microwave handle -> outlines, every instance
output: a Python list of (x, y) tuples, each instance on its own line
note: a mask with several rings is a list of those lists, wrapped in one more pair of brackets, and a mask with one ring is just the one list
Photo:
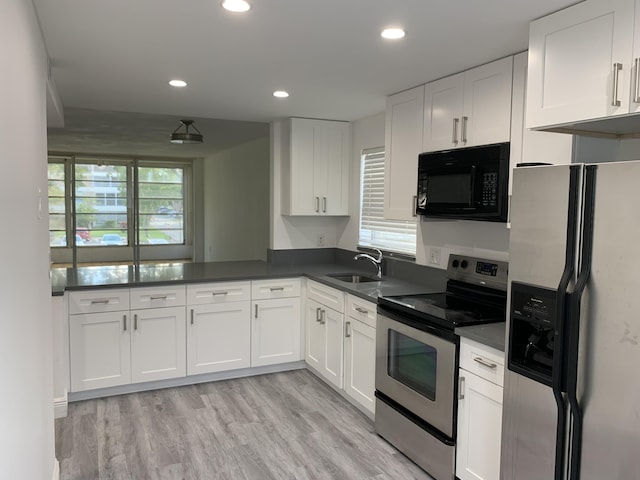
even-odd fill
[(475, 185), (476, 181), (477, 167), (476, 165), (472, 165), (471, 167), (470, 184), (470, 190), (472, 194), (469, 201), (469, 206), (472, 207), (474, 206), (475, 198)]

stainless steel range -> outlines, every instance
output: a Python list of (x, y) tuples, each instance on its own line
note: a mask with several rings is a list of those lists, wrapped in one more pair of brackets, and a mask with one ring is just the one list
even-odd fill
[(505, 321), (507, 274), (508, 263), (451, 254), (449, 259), (446, 291), (441, 293), (379, 297), (376, 339), (376, 432), (396, 447), (437, 480), (451, 480), (455, 478), (455, 453), (459, 351), (459, 338), (454, 332), (455, 327)]

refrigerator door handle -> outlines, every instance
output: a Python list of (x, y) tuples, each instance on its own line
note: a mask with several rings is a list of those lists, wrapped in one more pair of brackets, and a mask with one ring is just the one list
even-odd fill
[(580, 270), (574, 290), (571, 296), (570, 318), (567, 347), (568, 353), (566, 366), (567, 376), (567, 393), (572, 421), (572, 431), (570, 453), (570, 463), (569, 480), (580, 480), (582, 434), (582, 408), (577, 397), (578, 365), (578, 358), (580, 338), (580, 312), (582, 295), (587, 285), (591, 271), (594, 217), (595, 211), (595, 190), (597, 165), (589, 165), (585, 167), (586, 173), (585, 178), (581, 257)]
[(554, 480), (564, 480), (566, 447), (565, 449), (567, 400), (565, 396), (566, 388), (564, 367), (566, 355), (565, 327), (567, 323), (567, 304), (570, 296), (567, 292), (570, 282), (574, 275), (575, 257), (575, 248), (578, 230), (578, 208), (579, 182), (581, 170), (581, 166), (575, 165), (570, 168), (568, 208), (567, 213), (567, 225), (565, 259), (564, 269), (557, 289), (556, 300), (556, 320), (554, 344), (558, 346), (555, 350), (553, 357), (552, 388), (557, 407), (556, 439)]

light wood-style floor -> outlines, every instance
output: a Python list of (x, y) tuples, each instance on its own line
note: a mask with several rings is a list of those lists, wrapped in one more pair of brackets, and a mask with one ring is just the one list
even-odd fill
[(121, 480), (265, 480), (278, 479), (400, 480), (407, 479), (430, 480), (429, 476), (374, 433), (373, 423), (340, 396), (306, 370), (288, 372), (97, 399), (70, 404), (68, 417), (56, 420), (56, 455), (61, 465), (61, 480), (91, 480), (98, 479)]

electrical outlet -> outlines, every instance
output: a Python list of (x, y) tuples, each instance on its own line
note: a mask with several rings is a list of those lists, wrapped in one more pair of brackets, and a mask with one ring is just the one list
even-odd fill
[(441, 259), (441, 249), (438, 247), (430, 247), (429, 252), (429, 262), (432, 264), (436, 265), (440, 265)]
[(317, 236), (317, 246), (319, 247), (323, 247), (325, 244), (325, 234), (323, 233), (319, 233)]

